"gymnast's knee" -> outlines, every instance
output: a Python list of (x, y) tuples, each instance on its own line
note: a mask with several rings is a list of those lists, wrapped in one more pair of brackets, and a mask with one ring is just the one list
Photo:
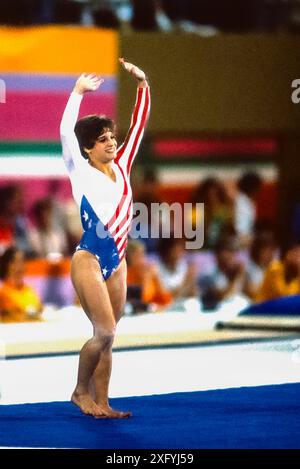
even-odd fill
[(112, 347), (115, 335), (115, 326), (107, 328), (103, 329), (104, 328), (98, 328), (100, 329), (95, 328), (95, 331), (94, 340), (97, 341), (99, 347), (102, 353), (103, 352), (110, 350)]

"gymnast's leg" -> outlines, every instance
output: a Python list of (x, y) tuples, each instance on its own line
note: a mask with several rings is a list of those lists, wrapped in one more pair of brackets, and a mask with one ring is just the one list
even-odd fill
[[(109, 383), (112, 365), (112, 349), (110, 348), (105, 352), (101, 353), (101, 357), (93, 375), (93, 379), (91, 381), (91, 392), (98, 406), (106, 413), (110, 416), (116, 418), (125, 418), (131, 416), (131, 412), (122, 412), (112, 409), (109, 405), (108, 397)], [(108, 292), (111, 302), (115, 321), (118, 322), (122, 314), (126, 299), (126, 292), (127, 288), (126, 283), (126, 277), (127, 271), (125, 258), (119, 266), (115, 273), (108, 278), (106, 282)]]
[[(80, 353), (79, 365), (77, 383), (71, 399), (85, 413), (98, 417), (103, 416), (108, 417), (107, 413), (96, 404), (89, 393), (89, 382), (102, 356), (110, 353), (114, 338), (116, 323), (113, 313), (112, 307), (106, 285), (103, 278), (98, 261), (92, 254), (84, 250), (80, 250), (74, 254), (71, 267), (71, 275), (74, 287), (79, 297), (82, 307), (93, 324), (94, 334), (92, 338), (84, 345)], [(105, 374), (104, 379), (108, 379)]]

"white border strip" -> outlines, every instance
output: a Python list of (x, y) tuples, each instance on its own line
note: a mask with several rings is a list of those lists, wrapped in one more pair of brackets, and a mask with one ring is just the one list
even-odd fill
[(194, 165), (186, 166), (178, 165), (177, 167), (167, 166), (158, 169), (158, 173), (159, 179), (162, 184), (173, 185), (175, 186), (184, 184), (193, 186), (208, 177), (215, 177), (222, 180), (237, 180), (245, 171), (254, 171), (260, 174), (264, 180), (270, 182), (278, 180), (279, 171), (275, 164), (270, 164), (268, 165), (235, 163), (231, 165), (226, 165), (222, 164), (213, 166), (205, 165), (198, 166)]
[(49, 177), (53, 176), (58, 177), (68, 177), (66, 168), (62, 158), (52, 157), (40, 157), (21, 156), (17, 157), (0, 157), (0, 177), (6, 176), (25, 177)]
[[(242, 173), (251, 170), (258, 172), (266, 182), (276, 181), (278, 178), (278, 169), (276, 165), (271, 163), (269, 164), (234, 163), (231, 165), (224, 164), (209, 166), (211, 165), (197, 165), (159, 166), (158, 171), (159, 179), (162, 183), (175, 186), (184, 184), (193, 186), (205, 178), (212, 176), (224, 179), (228, 179), (235, 180), (240, 177)], [(34, 156), (25, 154), (21, 156), (0, 157), (0, 178), (9, 176), (14, 177), (68, 177), (64, 162), (62, 158), (55, 156), (50, 157), (44, 156)]]

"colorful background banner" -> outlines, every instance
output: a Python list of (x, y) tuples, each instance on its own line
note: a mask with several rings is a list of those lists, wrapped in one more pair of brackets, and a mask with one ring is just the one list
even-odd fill
[(81, 109), (82, 115), (94, 113), (106, 114), (114, 118), (116, 110), (116, 84), (118, 37), (117, 33), (109, 30), (102, 30), (94, 28), (66, 27), (51, 27), (18, 29), (0, 28), (0, 78), (6, 83), (6, 104), (1, 106), (0, 121), (0, 139), (5, 141), (59, 141), (59, 127), (61, 116), (69, 94), (79, 74), (85, 72), (95, 72), (103, 76), (105, 80), (100, 92), (86, 96)]

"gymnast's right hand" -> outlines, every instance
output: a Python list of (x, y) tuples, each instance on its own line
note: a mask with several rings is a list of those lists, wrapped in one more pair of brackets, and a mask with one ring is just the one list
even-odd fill
[(86, 92), (92, 91), (96, 91), (104, 81), (99, 75), (93, 74), (82, 74), (77, 80), (73, 90), (75, 92), (82, 95)]

